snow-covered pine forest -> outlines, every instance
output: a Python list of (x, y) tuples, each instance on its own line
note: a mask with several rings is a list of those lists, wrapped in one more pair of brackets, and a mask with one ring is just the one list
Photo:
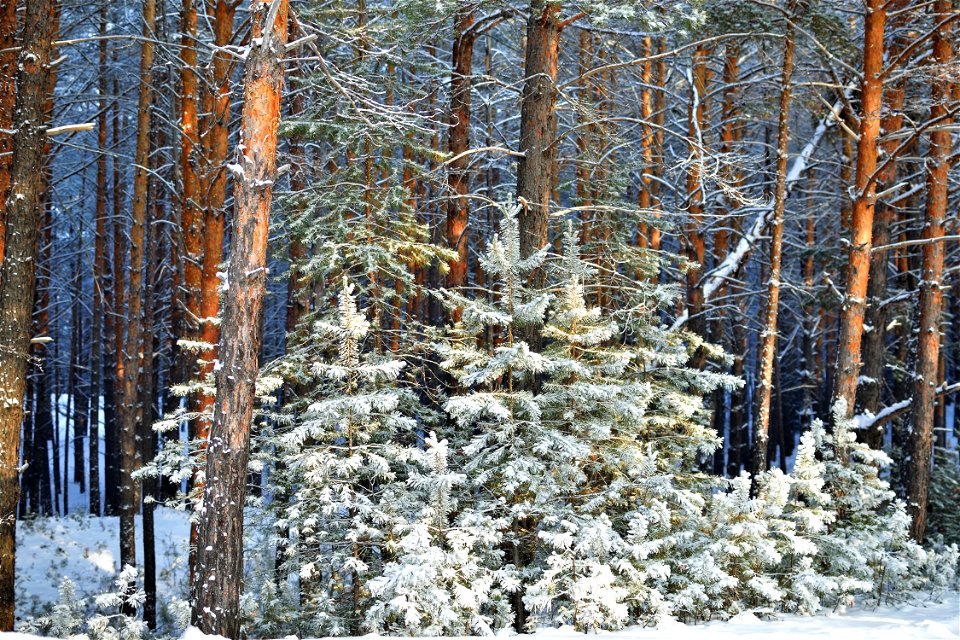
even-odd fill
[(0, 0), (0, 631), (95, 640), (186, 637), (453, 636), (536, 633), (548, 638), (622, 629), (624, 638), (820, 634), (874, 638), (899, 618), (898, 637), (957, 637), (960, 499), (956, 398), (960, 387), (960, 112), (960, 7), (955, 0), (137, 0)]

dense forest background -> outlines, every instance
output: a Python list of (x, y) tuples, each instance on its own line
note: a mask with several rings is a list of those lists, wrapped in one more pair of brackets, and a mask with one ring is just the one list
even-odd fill
[[(307, 551), (303, 526), (284, 506), (313, 504), (318, 513), (365, 513), (368, 503), (338, 502), (305, 479), (323, 463), (379, 499), (380, 472), (305, 459), (306, 451), (358, 419), (369, 443), (412, 428), (423, 451), (431, 430), (482, 459), (481, 439), (515, 418), (455, 401), (477, 386), (536, 395), (564, 385), (582, 390), (564, 399), (573, 423), (623, 425), (631, 413), (603, 418), (571, 408), (608, 401), (614, 381), (685, 394), (660, 427), (698, 439), (682, 459), (689, 474), (734, 479), (744, 470), (757, 479), (770, 468), (792, 473), (804, 435), (818, 419), (832, 435), (852, 428), (858, 444), (890, 456), (880, 475), (904, 501), (912, 539), (958, 541), (956, 394), (960, 389), (960, 268), (956, 123), (960, 99), (960, 8), (951, 0), (621, 1), (383, 1), (89, 0), (2, 0), (0, 34), (0, 210), (6, 234), (0, 296), (3, 477), (1, 595), (11, 593), (14, 518), (88, 513), (121, 517), (121, 556), (134, 558), (133, 514), (142, 512), (145, 537), (155, 502), (190, 503), (206, 486), (208, 507), (218, 499), (268, 505), (278, 538), (294, 541), (288, 559)], [(191, 567), (207, 567), (206, 543), (231, 546), (228, 508), (215, 521), (198, 511)], [(357, 573), (333, 600), (354, 598), (350, 614), (323, 630), (358, 631)], [(375, 399), (361, 418), (326, 403), (365, 391)], [(606, 485), (632, 463), (622, 460), (571, 481)], [(593, 314), (564, 325), (581, 301), (609, 321), (584, 338)], [(525, 606), (510, 596), (514, 614), (496, 614), (523, 629)], [(383, 407), (367, 387), (381, 383), (398, 395)], [(593, 433), (594, 458), (618, 445)], [(545, 359), (504, 351), (518, 340)], [(247, 392), (221, 369), (242, 366)], [(538, 530), (544, 523), (531, 516), (510, 526)], [(682, 455), (656, 439), (661, 461)], [(462, 504), (433, 517), (459, 518)], [(0, 628), (13, 626), (12, 599)], [(554, 309), (541, 294), (571, 305)], [(596, 375), (593, 391), (575, 386)]]

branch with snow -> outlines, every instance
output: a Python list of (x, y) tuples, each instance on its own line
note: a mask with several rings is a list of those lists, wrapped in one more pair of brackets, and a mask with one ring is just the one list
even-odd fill
[[(913, 401), (913, 396), (901, 401), (888, 406), (875, 414), (869, 412), (856, 415), (853, 419), (858, 430), (865, 430), (885, 424), (907, 412), (912, 407)], [(941, 385), (936, 392), (938, 398), (960, 391), (960, 383), (954, 383)]]
[[(772, 197), (760, 210), (754, 222), (748, 231), (718, 267), (707, 276), (703, 286), (704, 301), (709, 302), (717, 294), (728, 279), (732, 278), (746, 261), (753, 247), (761, 238), (772, 220), (774, 209)], [(787, 195), (799, 180), (808, 167), (813, 153), (824, 137), (828, 128), (837, 122), (845, 100), (851, 95), (854, 87), (850, 85), (844, 90), (844, 98), (837, 100), (827, 115), (821, 120), (812, 137), (794, 160), (785, 179)], [(684, 311), (675, 321), (671, 327), (671, 331), (679, 330), (689, 319), (688, 312)]]

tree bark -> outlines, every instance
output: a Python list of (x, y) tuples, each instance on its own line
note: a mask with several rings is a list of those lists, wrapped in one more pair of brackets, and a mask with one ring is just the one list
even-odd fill
[(883, 85), (881, 76), (884, 60), (884, 31), (888, 4), (883, 0), (867, 0), (864, 33), (863, 76), (861, 95), (861, 108), (855, 177), (856, 196), (851, 210), (850, 233), (844, 303), (840, 312), (840, 324), (834, 402), (845, 401), (846, 418), (854, 415), (861, 354), (861, 340), (863, 332), (866, 297), (869, 274), (876, 189), (874, 174), (877, 166), (878, 142), (880, 131)]
[(6, 203), (10, 182), (13, 137), (9, 132), (13, 126), (16, 91), (15, 80), (17, 73), (16, 69), (17, 53), (15, 48), (18, 24), (16, 12), (18, 4), (16, 0), (6, 0), (0, 8), (0, 264), (3, 260), (6, 217)]
[[(874, 252), (871, 258), (867, 287), (868, 305), (865, 311), (866, 328), (862, 340), (862, 373), (858, 381), (858, 413), (867, 412), (876, 413), (880, 410), (884, 380), (886, 353), (887, 306), (882, 304), (887, 295), (887, 276), (889, 264), (889, 254), (886, 250)], [(884, 157), (892, 156), (901, 142), (896, 135), (902, 127), (905, 90), (904, 80), (900, 79), (885, 89), (883, 97), (885, 105), (884, 114), (881, 119), (881, 131), (890, 138), (881, 144)], [(880, 248), (890, 242), (890, 227), (895, 220), (896, 210), (889, 202), (890, 197), (877, 201), (872, 234), (872, 243)], [(906, 26), (910, 13), (903, 12), (892, 18), (889, 26), (894, 35), (887, 58), (895, 58), (909, 42), (900, 29)], [(877, 189), (881, 193), (894, 186), (897, 180), (898, 162), (889, 162), (877, 175)], [(883, 424), (860, 435), (874, 450), (882, 447), (884, 432)], [(893, 11), (904, 11), (905, 0), (900, 0), (890, 5)]]
[[(197, 29), (197, 13), (196, 0), (183, 0), (181, 49), (181, 103), (180, 168), (182, 185), (181, 204), (181, 223), (184, 249), (183, 262), (184, 279), (181, 298), (184, 304), (183, 325), (180, 329), (180, 338), (193, 338), (197, 336), (200, 312), (203, 217), (200, 202), (200, 186), (198, 169), (200, 136), (198, 114), (199, 95), (198, 90)], [(194, 356), (190, 350), (181, 351), (184, 358), (193, 360)], [(194, 371), (194, 363), (190, 361), (183, 364), (186, 371)]]
[[(139, 388), (139, 400), (138, 441), (142, 463), (146, 466), (152, 462), (157, 451), (158, 437), (152, 427), (157, 417), (155, 387), (155, 337), (156, 285), (159, 266), (159, 241), (156, 230), (156, 222), (166, 219), (164, 203), (164, 189), (157, 178), (149, 180), (153, 214), (144, 229), (146, 250), (145, 263), (146, 274), (143, 299), (142, 365)], [(155, 501), (159, 498), (157, 488), (162, 479), (145, 478), (142, 482), (143, 566), (143, 576), (145, 597), (143, 619), (150, 629), (156, 629), (157, 621), (156, 552), (154, 515)], [(167, 145), (164, 127), (153, 124), (156, 147), (163, 149)], [(160, 169), (160, 161), (155, 155), (151, 161), (151, 168), (154, 173)]]
[(89, 460), (89, 511), (91, 515), (100, 516), (101, 506), (99, 452), (101, 395), (103, 368), (104, 289), (107, 277), (105, 228), (107, 185), (106, 179), (107, 169), (106, 147), (107, 139), (107, 42), (105, 38), (108, 25), (107, 0), (100, 0), (99, 33), (102, 38), (99, 43), (98, 87), (99, 91), (97, 137), (98, 149), (95, 206), (95, 237), (94, 241), (91, 358), (91, 388), (92, 408), (89, 424), (88, 456)]
[[(761, 355), (758, 385), (758, 401), (754, 429), (752, 465), (754, 491), (758, 489), (757, 480), (759, 475), (767, 470), (771, 399), (773, 391), (773, 378), (776, 361), (777, 332), (780, 288), (784, 215), (786, 200), (786, 178), (788, 155), (791, 88), (795, 46), (795, 27), (793, 22), (798, 2), (791, 0), (787, 9), (779, 110), (776, 169), (770, 248), (770, 270), (768, 279), (764, 329), (761, 335)], [(781, 451), (781, 457), (786, 455), (786, 451)]]
[(207, 457), (206, 480), (200, 511), (195, 574), (192, 588), (193, 598), (192, 623), (205, 633), (216, 634), (235, 640), (240, 636), (239, 600), (243, 581), (243, 507), (246, 493), (247, 467), (255, 385), (262, 336), (260, 332), (266, 281), (266, 246), (275, 167), (283, 67), (282, 58), (287, 36), (287, 0), (256, 2), (253, 6), (251, 47), (246, 60), (244, 102), (238, 163), (243, 170), (235, 186), (235, 231), (232, 242), (219, 350), (222, 365), (217, 374), (217, 395)]
[(144, 227), (147, 222), (147, 198), (149, 158), (151, 145), (150, 127), (152, 94), (153, 41), (155, 37), (155, 0), (144, 0), (142, 10), (143, 32), (139, 75), (140, 83), (138, 104), (137, 133), (134, 162), (133, 199), (131, 210), (132, 224), (129, 239), (129, 259), (125, 350), (122, 375), (120, 448), (121, 458), (120, 487), (120, 566), (136, 565), (135, 517), (138, 507), (138, 488), (131, 474), (141, 464), (141, 453), (138, 444), (138, 416), (142, 322), (144, 237)]
[[(470, 144), (472, 64), (475, 38), (471, 28), (475, 22), (473, 12), (471, 8), (461, 11), (455, 18), (454, 40), (452, 50), (452, 72), (450, 84), (450, 111), (449, 152), (453, 158), (448, 169), (448, 186), (451, 192), (447, 207), (446, 230), (446, 243), (448, 248), (457, 252), (458, 258), (449, 262), (449, 271), (447, 275), (447, 286), (452, 289), (463, 289), (467, 283), (469, 248), (469, 202), (468, 197), (470, 184), (468, 170), (470, 157), (462, 154), (468, 151)], [(453, 321), (459, 321), (463, 310), (457, 308), (452, 314)]]
[(14, 622), (14, 599), (16, 511), (19, 494), (19, 445), (30, 343), (31, 315), (36, 283), (35, 273), (41, 191), (41, 174), (45, 139), (45, 108), (56, 23), (54, 16), (57, 6), (55, 0), (33, 0), (26, 4), (22, 45), (17, 62), (17, 86), (13, 125), (13, 154), (10, 166), (10, 187), (6, 202), (6, 238), (3, 263), (0, 267), (0, 396), (0, 631), (12, 631)]
[[(707, 47), (701, 43), (694, 51), (691, 72), (691, 100), (688, 107), (688, 128), (687, 132), (690, 155), (686, 179), (687, 210), (688, 220), (685, 226), (683, 242), (686, 258), (693, 264), (686, 271), (686, 300), (689, 330), (706, 340), (708, 339), (707, 324), (704, 308), (703, 276), (705, 269), (705, 241), (701, 230), (704, 198), (702, 168), (705, 140), (705, 113), (707, 77)], [(702, 369), (707, 362), (703, 349), (698, 348), (690, 359), (689, 366)]]
[[(542, 0), (532, 0), (527, 25), (524, 82), (521, 98), (521, 113), (519, 151), (525, 154), (519, 159), (517, 193), (522, 207), (519, 216), (521, 256), (526, 257), (548, 245), (548, 217), (556, 154), (557, 121), (556, 106), (558, 91), (556, 85), (560, 36), (559, 3)], [(539, 271), (534, 277), (534, 286), (542, 286), (546, 275)]]
[[(917, 361), (914, 379), (913, 424), (907, 454), (907, 500), (912, 519), (911, 534), (918, 543), (924, 542), (927, 500), (929, 486), (940, 340), (940, 318), (943, 300), (942, 279), (944, 256), (944, 242), (933, 241), (922, 245), (922, 263), (917, 334)], [(922, 238), (936, 240), (944, 235), (944, 223), (948, 198), (948, 175), (950, 167), (951, 134), (948, 128), (951, 120), (948, 116), (940, 127), (931, 133), (927, 164), (927, 197)], [(932, 101), (930, 119), (946, 117), (951, 94), (946, 68), (953, 57), (948, 25), (938, 27), (933, 42), (933, 64), (945, 74), (943, 79), (934, 71), (931, 86)], [(935, 19), (940, 20), (952, 11), (951, 0), (937, 0), (934, 5)]]
[[(224, 230), (224, 205), (226, 198), (226, 179), (225, 168), (228, 150), (228, 129), (230, 114), (230, 95), (229, 78), (231, 61), (221, 48), (230, 43), (233, 33), (234, 5), (224, 0), (216, 0), (212, 8), (214, 15), (214, 44), (217, 49), (212, 62), (211, 88), (217, 93), (211, 97), (209, 88), (204, 91), (204, 102), (209, 102), (205, 111), (210, 111), (209, 126), (204, 134), (205, 173), (203, 177), (202, 264), (199, 282), (199, 301), (200, 341), (212, 346), (202, 351), (199, 377), (203, 382), (212, 375), (217, 353), (216, 345), (219, 338), (219, 281), (217, 274), (222, 261)], [(203, 448), (208, 439), (214, 399), (211, 394), (201, 393), (197, 401), (200, 415), (195, 424), (195, 437)], [(203, 486), (195, 472), (193, 486), (195, 491), (202, 492)], [(197, 532), (196, 523), (191, 523), (191, 542), (195, 544)], [(194, 232), (184, 225), (185, 238)], [(187, 264), (193, 259), (188, 254)], [(194, 567), (191, 561), (191, 573)]]

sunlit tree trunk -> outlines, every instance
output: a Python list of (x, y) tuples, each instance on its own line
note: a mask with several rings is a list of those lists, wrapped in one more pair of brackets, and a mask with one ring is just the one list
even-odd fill
[(13, 138), (10, 132), (13, 125), (16, 91), (15, 85), (17, 53), (15, 46), (18, 25), (16, 12), (18, 2), (14, 0), (5, 0), (0, 8), (0, 262), (3, 262), (7, 196), (10, 183), (10, 171), (12, 160), (12, 148)]
[(243, 173), (236, 179), (234, 235), (232, 240), (219, 348), (221, 367), (216, 375), (217, 394), (206, 464), (206, 484), (202, 495), (195, 572), (192, 588), (193, 602), (192, 621), (201, 631), (237, 640), (240, 635), (239, 601), (243, 582), (243, 511), (248, 473), (247, 467), (255, 388), (262, 337), (260, 331), (266, 285), (266, 251), (273, 182), (275, 178), (277, 139), (283, 71), (282, 59), (287, 38), (287, 1), (257, 2), (253, 5), (251, 44), (246, 63), (240, 145), (237, 161)]
[[(469, 150), (470, 143), (472, 62), (475, 38), (471, 29), (474, 24), (473, 11), (468, 9), (457, 14), (452, 51), (452, 72), (450, 84), (450, 110), (449, 151), (452, 157), (448, 172), (448, 183), (451, 193), (447, 208), (446, 231), (446, 246), (457, 252), (457, 260), (450, 260), (446, 286), (455, 289), (461, 289), (467, 285), (469, 246), (469, 201), (468, 196), (470, 185), (468, 170), (471, 157), (462, 155)], [(457, 308), (452, 316), (455, 321), (460, 319), (461, 310)]]
[(872, 243), (873, 223), (876, 196), (874, 175), (877, 165), (883, 86), (881, 75), (884, 61), (884, 33), (887, 5), (883, 0), (867, 0), (864, 33), (863, 76), (861, 95), (861, 110), (857, 144), (857, 157), (855, 169), (855, 197), (850, 218), (850, 241), (846, 274), (845, 297), (841, 311), (834, 401), (845, 401), (846, 416), (853, 416), (860, 366), (861, 346)]
[[(923, 542), (925, 531), (938, 371), (940, 342), (940, 318), (943, 301), (942, 279), (944, 260), (944, 243), (939, 240), (944, 234), (944, 223), (948, 199), (948, 175), (950, 167), (951, 137), (948, 104), (951, 98), (951, 87), (936, 73), (932, 73), (930, 119), (944, 119), (931, 133), (927, 162), (927, 195), (922, 238), (929, 241), (922, 245), (922, 262), (917, 333), (917, 363), (914, 377), (913, 422), (907, 454), (907, 472), (906, 476), (908, 507), (912, 517), (911, 534), (917, 542)], [(949, 25), (940, 25), (934, 37), (933, 46), (933, 63), (940, 69), (945, 69), (952, 57)], [(937, 0), (933, 8), (937, 20), (942, 20), (953, 10), (950, 0)]]
[[(882, 304), (887, 294), (887, 275), (889, 264), (888, 251), (872, 252), (867, 290), (868, 297), (865, 315), (866, 328), (862, 340), (862, 373), (859, 377), (857, 401), (858, 411), (876, 414), (880, 410), (886, 359), (886, 341), (887, 307)], [(881, 145), (884, 158), (892, 156), (902, 142), (897, 135), (902, 126), (905, 91), (904, 79), (898, 79), (883, 91), (884, 111), (881, 121), (881, 130), (888, 138)], [(872, 241), (875, 246), (882, 246), (890, 242), (890, 228), (895, 220), (896, 208), (889, 203), (891, 196), (878, 200), (873, 222)], [(887, 55), (888, 59), (895, 57), (904, 47), (909, 45), (909, 40), (904, 32), (910, 12), (898, 13), (890, 20), (889, 29), (894, 35)], [(889, 162), (877, 174), (877, 190), (881, 193), (895, 186), (897, 180), (898, 162)], [(882, 423), (860, 436), (873, 448), (880, 449), (883, 441), (884, 427)], [(906, 2), (901, 0), (890, 6), (893, 10), (902, 11)]]
[[(527, 257), (548, 244), (548, 217), (556, 154), (557, 117), (556, 106), (558, 92), (556, 84), (557, 77), (560, 33), (559, 4), (542, 0), (532, 0), (526, 33), (525, 80), (522, 92), (519, 151), (524, 154), (519, 160), (517, 193), (522, 207), (519, 215), (521, 254)], [(545, 275), (541, 273), (534, 278), (542, 285)]]

